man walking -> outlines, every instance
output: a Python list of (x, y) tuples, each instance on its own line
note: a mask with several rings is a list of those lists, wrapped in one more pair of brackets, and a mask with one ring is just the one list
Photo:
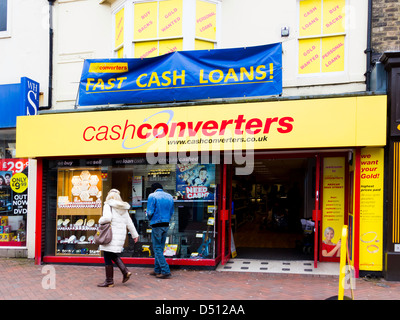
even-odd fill
[(159, 183), (153, 183), (151, 187), (153, 192), (149, 195), (147, 205), (147, 215), (150, 221), (150, 224), (152, 228), (152, 240), (155, 259), (155, 263), (154, 270), (151, 274), (161, 279), (168, 279), (171, 275), (169, 266), (163, 254), (170, 220), (174, 212), (174, 206), (173, 197), (169, 194), (163, 191), (163, 186)]

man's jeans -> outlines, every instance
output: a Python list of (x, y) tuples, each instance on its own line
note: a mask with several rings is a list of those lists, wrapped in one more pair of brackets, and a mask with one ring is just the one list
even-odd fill
[(167, 263), (163, 253), (165, 245), (167, 234), (169, 227), (153, 227), (152, 230), (152, 239), (153, 247), (155, 258), (155, 265), (154, 269), (155, 273), (162, 274), (170, 274), (170, 269), (168, 264)]

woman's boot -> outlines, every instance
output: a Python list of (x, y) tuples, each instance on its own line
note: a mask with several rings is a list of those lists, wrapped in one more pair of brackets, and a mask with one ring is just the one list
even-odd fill
[(106, 275), (106, 279), (103, 283), (99, 284), (98, 283), (98, 287), (112, 287), (114, 286), (113, 277), (113, 265), (106, 265), (105, 268)]
[(117, 257), (114, 261), (117, 266), (121, 271), (123, 275), (123, 278), (122, 283), (124, 283), (128, 281), (131, 275), (131, 272), (129, 272), (125, 265), (122, 261), (120, 257)]

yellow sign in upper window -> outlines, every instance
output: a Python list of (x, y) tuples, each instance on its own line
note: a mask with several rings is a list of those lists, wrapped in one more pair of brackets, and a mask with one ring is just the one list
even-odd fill
[(157, 37), (157, 26), (158, 2), (147, 2), (145, 3), (141, 3), (135, 4), (134, 9), (134, 39), (136, 40), (149, 39), (153, 39)]
[(196, 37), (201, 38), (212, 40), (216, 40), (216, 11), (217, 7), (216, 4), (204, 1), (198, 0), (196, 2)]
[(124, 39), (124, 8), (123, 8), (115, 14), (115, 46), (116, 48), (122, 45), (123, 45)]
[(345, 14), (346, 0), (303, 0), (299, 2), (299, 35), (301, 39), (299, 39), (299, 49), (298, 72), (300, 74), (339, 72), (344, 71), (345, 61)]
[(173, 40), (167, 40), (159, 41), (159, 55), (161, 55), (177, 51), (181, 51), (183, 48), (183, 40), (181, 39), (177, 39)]
[(299, 41), (299, 71), (298, 69), (299, 74), (317, 73), (320, 72), (320, 66), (321, 38), (313, 38), (311, 39), (305, 39)]
[(299, 6), (300, 11), (299, 22), (299, 33), (300, 37), (315, 36), (323, 34), (324, 35), (336, 34), (345, 32), (345, 10), (346, 0), (301, 0)]
[(305, 1), (300, 1), (300, 5), (299, 34), (301, 37), (308, 36), (317, 35), (321, 34), (321, 0), (303, 0)]
[(148, 41), (144, 42), (139, 42), (135, 44), (135, 58), (142, 58), (140, 59), (154, 57), (158, 55), (158, 41)]
[[(175, 51), (183, 50), (184, 37), (185, 39), (185, 50), (193, 48), (196, 49), (213, 49), (216, 43), (217, 5), (216, 1), (195, 0), (195, 16), (190, 14), (191, 9), (189, 1), (185, 2), (182, 0), (160, 0), (158, 1), (147, 1), (135, 2), (133, 7), (134, 19), (133, 45), (135, 58), (146, 58), (164, 54)], [(187, 18), (196, 20), (187, 23), (189, 29), (194, 28), (194, 30), (183, 30), (184, 11)], [(190, 38), (194, 36), (194, 40)], [(194, 45), (190, 46), (191, 42)]]
[(330, 34), (345, 33), (345, 0), (323, 0), (323, 34), (327, 35)]
[(182, 6), (182, 0), (169, 0), (167, 1), (163, 1), (159, 3), (159, 33), (158, 37), (160, 38), (171, 37), (175, 37), (182, 36), (182, 11), (183, 13)]
[(335, 72), (344, 70), (344, 36), (338, 36), (332, 37), (322, 38), (322, 49), (321, 53), (322, 59), (322, 72)]

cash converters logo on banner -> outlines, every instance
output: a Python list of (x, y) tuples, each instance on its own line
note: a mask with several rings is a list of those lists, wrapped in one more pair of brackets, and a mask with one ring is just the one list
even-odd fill
[(122, 104), (158, 102), (183, 101), (201, 99), (277, 95), (282, 94), (282, 47), (281, 43), (244, 48), (186, 51), (178, 51), (157, 57), (142, 59), (112, 59), (106, 60), (90, 59), (85, 61), (80, 82), (78, 103), (82, 106), (87, 105)]
[[(231, 143), (260, 142), (267, 141), (266, 135), (273, 133), (284, 134), (289, 133), (293, 130), (294, 122), (294, 118), (289, 116), (259, 118), (257, 117), (247, 117), (243, 114), (217, 121), (213, 120), (183, 121), (173, 121), (175, 114), (173, 110), (167, 109), (155, 113), (145, 118), (142, 122), (126, 119), (110, 125), (92, 126), (88, 126), (83, 129), (82, 135), (84, 142), (96, 142), (121, 141), (121, 145), (123, 149), (134, 149), (144, 146), (155, 139), (166, 138), (168, 141), (168, 145), (194, 144), (195, 145), (217, 143)], [(230, 132), (230, 137), (225, 133)]]

